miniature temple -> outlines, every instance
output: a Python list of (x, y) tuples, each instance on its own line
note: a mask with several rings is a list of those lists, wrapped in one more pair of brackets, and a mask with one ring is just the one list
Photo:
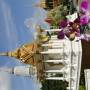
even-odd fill
[[(21, 47), (17, 49), (16, 50), (16, 51), (9, 52), (5, 53), (1, 53), (1, 55), (4, 55), (17, 58), (18, 59), (25, 63), (35, 66), (36, 66), (37, 72), (37, 79), (38, 77), (41, 82), (43, 79), (52, 80), (61, 80), (66, 81), (68, 82), (68, 86), (67, 89), (70, 90), (78, 90), (79, 84), (80, 70), (81, 60), (82, 52), (81, 45), (81, 41), (77, 42), (73, 41), (71, 42), (66, 36), (65, 39), (61, 40), (57, 39), (57, 36), (55, 35), (51, 35), (51, 37), (49, 41), (42, 43), (41, 43), (40, 47), (44, 48), (42, 49), (37, 53), (37, 51), (39, 48), (39, 47), (37, 48), (37, 44), (33, 43), (25, 45), (24, 45)], [(49, 29), (51, 30), (47, 29), (49, 30), (45, 30), (45, 32), (51, 32), (60, 31), (60, 29)], [(36, 59), (32, 59), (33, 56)], [(59, 75), (61, 76), (56, 76)]]
[[(40, 27), (41, 26), (36, 26), (35, 39), (32, 43), (25, 44), (13, 51), (3, 52), (5, 53), (0, 53), (0, 55), (5, 56), (13, 57), (26, 64), (28, 64), (37, 69), (35, 70), (34, 70), (37, 75), (37, 79), (42, 82), (42, 81), (47, 80), (53, 80), (64, 81), (68, 82), (67, 88), (65, 89), (70, 90), (79, 90), (80, 73), (81, 71), (82, 70), (90, 68), (90, 48), (88, 48), (90, 45), (90, 40), (89, 42), (82, 40), (81, 41), (80, 33), (81, 35), (83, 34), (79, 32), (80, 28), (79, 30), (81, 23), (79, 26), (79, 22), (74, 21), (78, 19), (78, 12), (70, 13), (69, 18), (67, 18), (67, 16), (66, 10), (68, 12), (68, 10), (64, 7), (62, 6), (66, 11), (56, 10), (57, 9), (62, 7), (57, 5), (60, 3), (60, 0), (41, 0), (39, 4), (37, 4), (35, 5), (45, 9), (48, 10), (50, 16), (50, 11), (53, 15), (52, 18), (47, 18), (47, 20), (51, 26), (52, 28), (54, 24), (57, 25), (62, 25), (57, 27), (59, 28), (53, 28), (45, 29), (45, 30)], [(30, 75), (30, 70), (33, 70), (29, 67), (30, 68), (25, 67), (27, 68), (17, 68), (16, 71), (12, 71), (16, 68), (12, 69), (3, 69), (5, 70), (10, 73), (18, 74), (18, 73), (20, 69), (21, 73), (20, 71), (19, 75), (22, 75), (22, 73), (25, 73), (25, 75)], [(75, 8), (76, 4), (80, 3), (80, 0), (75, 0), (73, 2)], [(64, 26), (59, 22), (63, 20), (63, 21), (66, 25)], [(65, 17), (60, 17), (62, 16), (62, 13), (59, 13), (63, 11), (63, 16), (65, 15)], [(55, 15), (55, 19), (54, 21), (53, 20), (51, 21), (50, 19), (54, 18)], [(70, 22), (68, 24), (67, 20)], [(57, 22), (57, 20), (58, 20), (60, 21)], [(72, 22), (70, 21), (69, 20), (72, 20)], [(83, 28), (86, 29), (86, 28), (87, 27)], [(26, 72), (23, 72), (25, 71), (26, 69)], [(54, 13), (51, 12), (56, 12)], [(53, 25), (52, 22), (54, 23)], [(80, 12), (79, 14), (81, 14)], [(61, 14), (61, 16), (59, 15)], [(65, 23), (66, 21), (67, 23)], [(2, 69), (4, 68), (0, 68)], [(52, 9), (54, 10), (51, 10)]]

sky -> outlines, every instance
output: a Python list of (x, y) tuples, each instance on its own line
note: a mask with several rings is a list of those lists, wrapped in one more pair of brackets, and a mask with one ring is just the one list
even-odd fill
[[(35, 7), (34, 6), (35, 3), (39, 2), (39, 0), (0, 0), (0, 52), (5, 52), (16, 49), (18, 47), (23, 44), (30, 42), (32, 42), (34, 39), (33, 34), (35, 31), (35, 26), (38, 22), (39, 25), (42, 25), (42, 28), (48, 28), (48, 26), (44, 21), (43, 23), (45, 16), (46, 18), (46, 13), (43, 9)], [(29, 77), (25, 77), (12, 75), (0, 72), (0, 79), (0, 90), (38, 90), (38, 86), (36, 84), (37, 82), (31, 78)], [(17, 60), (13, 58), (2, 56), (0, 56), (0, 67), (12, 67), (22, 65), (24, 65)], [(2, 86), (4, 83), (4, 86), (8, 89), (2, 89), (3, 86)], [(5, 85), (4, 82), (1, 81), (5, 81), (6, 79), (7, 81)], [(9, 87), (7, 87), (8, 84)], [(2, 85), (1, 83), (3, 83)]]

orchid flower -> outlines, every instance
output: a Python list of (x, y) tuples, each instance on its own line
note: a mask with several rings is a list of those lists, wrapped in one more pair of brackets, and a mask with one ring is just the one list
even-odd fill
[(87, 0), (82, 0), (80, 7), (80, 8), (82, 12), (86, 12), (89, 8), (89, 1)]
[(64, 39), (65, 35), (64, 30), (65, 26), (66, 28), (68, 24), (66, 18), (65, 20), (61, 20), (59, 23), (59, 28), (62, 29), (62, 30), (58, 32), (57, 38), (60, 39)]
[(57, 37), (59, 39), (64, 39), (65, 35), (63, 31), (64, 30), (60, 31), (59, 30)]
[(69, 22), (72, 22), (78, 18), (78, 16), (77, 12), (74, 13), (70, 15), (67, 15), (66, 17)]
[(64, 32), (65, 34), (71, 41), (75, 39), (75, 35), (76, 36), (80, 37), (80, 29), (79, 28), (80, 20), (78, 18), (76, 19), (72, 22), (69, 22), (69, 26), (67, 26), (68, 28), (67, 32)]
[(80, 18), (80, 24), (85, 26), (86, 25), (88, 24), (89, 20), (89, 16), (85, 14), (86, 15), (82, 15)]
[(65, 20), (61, 20), (59, 23), (59, 28), (65, 28), (68, 24), (68, 23), (66, 19)]
[[(80, 36), (79, 22), (79, 19), (78, 18), (74, 20), (74, 22), (67, 23), (67, 20), (62, 20), (60, 23), (60, 24), (62, 31), (61, 30), (58, 34), (58, 37), (56, 38), (61, 39), (63, 39), (65, 35), (72, 40), (76, 37), (74, 36)], [(69, 27), (68, 25), (69, 23)], [(65, 29), (66, 29), (66, 30), (65, 31)]]
[(90, 35), (88, 34), (81, 34), (82, 35), (78, 38), (78, 42), (80, 40), (90, 41)]
[(77, 17), (76, 21), (75, 19), (74, 22), (71, 22), (69, 23), (70, 27), (69, 25), (70, 29), (70, 33), (72, 33), (70, 34), (75, 33), (76, 36), (80, 36), (80, 28), (79, 30), (80, 26), (79, 23), (80, 25), (80, 21)]

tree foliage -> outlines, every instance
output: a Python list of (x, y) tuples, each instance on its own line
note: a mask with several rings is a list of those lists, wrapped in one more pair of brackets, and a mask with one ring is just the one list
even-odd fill
[(65, 81), (53, 80), (45, 80), (42, 82), (42, 86), (41, 90), (66, 90), (67, 84), (67, 82)]
[[(66, 87), (68, 87), (68, 82), (67, 81), (62, 81), (62, 80), (44, 80), (44, 81), (42, 81), (42, 87), (41, 90), (66, 90)], [(56, 74), (54, 77), (62, 77), (62, 74)], [(52, 77), (53, 77), (53, 76)]]

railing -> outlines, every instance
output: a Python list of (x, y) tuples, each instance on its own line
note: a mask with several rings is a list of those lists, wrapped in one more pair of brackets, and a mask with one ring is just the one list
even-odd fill
[[(51, 64), (52, 69), (48, 68), (49, 69), (44, 70), (44, 73), (46, 73), (49, 75), (45, 75), (45, 78), (48, 80), (67, 80), (65, 81), (69, 82), (69, 84), (67, 88), (67, 90), (78, 90), (79, 86), (80, 73), (81, 65), (82, 50), (81, 45), (81, 41), (75, 41), (77, 40), (72, 41), (71, 41), (65, 37), (65, 38), (61, 40), (59, 39), (57, 39), (57, 35), (51, 35), (51, 37), (49, 41), (41, 45), (43, 47), (48, 49), (45, 51), (43, 51), (39, 52), (43, 55), (47, 55), (45, 54), (49, 55), (47, 57), (51, 55), (53, 56), (52, 58), (57, 54), (58, 56), (58, 54), (63, 57), (59, 59), (48, 59), (50, 58), (43, 60), (44, 65), (49, 64), (51, 63), (52, 65)], [(50, 32), (61, 31), (61, 29), (51, 29), (49, 30), (45, 30), (46, 33), (47, 31)], [(59, 73), (64, 75), (61, 77), (56, 77), (55, 74), (58, 74)], [(50, 73), (54, 73), (54, 75), (55, 76), (50, 75), (52, 76), (49, 76)], [(59, 67), (60, 64), (60, 68), (58, 70), (57, 67)], [(62, 69), (61, 65), (62, 63), (63, 67)], [(75, 38), (77, 39), (77, 37)]]

